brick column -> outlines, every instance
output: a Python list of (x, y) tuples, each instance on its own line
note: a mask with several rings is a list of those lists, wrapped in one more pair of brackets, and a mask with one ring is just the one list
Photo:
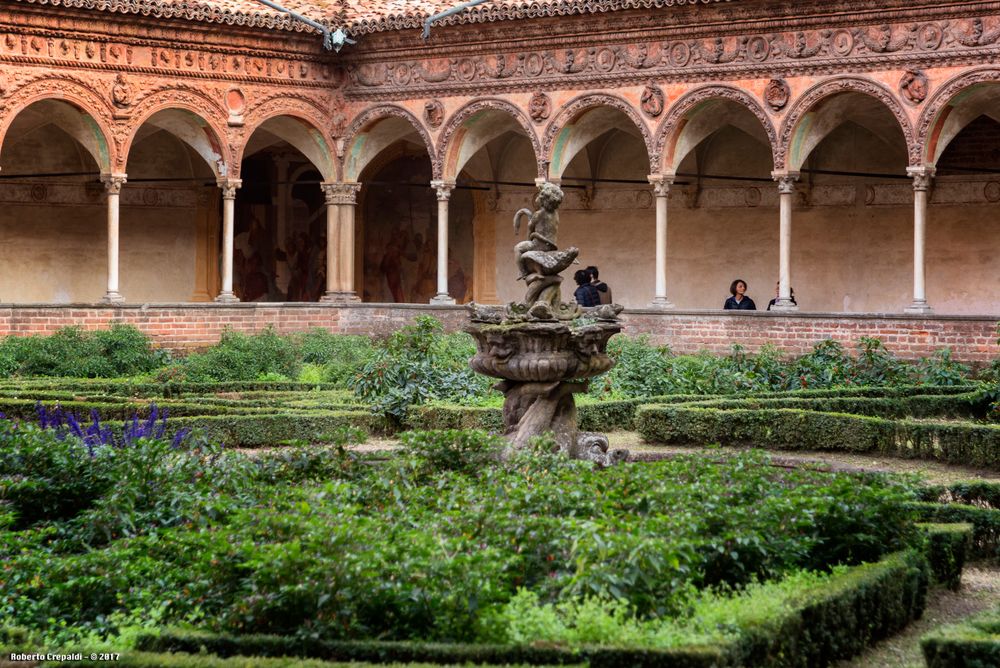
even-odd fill
[(656, 202), (656, 235), (655, 296), (649, 307), (661, 309), (674, 309), (674, 304), (670, 302), (667, 296), (666, 279), (667, 230), (668, 218), (668, 199), (670, 187), (674, 181), (674, 175), (670, 174), (666, 175), (657, 174), (648, 176), (649, 182), (653, 185)]
[(214, 300), (219, 303), (232, 303), (240, 301), (233, 291), (233, 265), (234, 243), (234, 210), (236, 191), (241, 185), (241, 179), (218, 179), (218, 185), (222, 191), (223, 205), (222, 276), (220, 293)]
[(354, 238), (357, 195), (361, 188), (361, 183), (348, 182), (346, 183), (322, 183), (321, 187), (325, 195), (327, 210), (327, 289), (321, 301), (332, 302), (359, 301), (354, 284), (355, 267), (354, 262), (355, 243)]
[(437, 254), (437, 294), (429, 301), (433, 304), (455, 304), (455, 299), (448, 294), (448, 207), (450, 196), (455, 187), (455, 183), (436, 180), (431, 182), (431, 187), (436, 190), (438, 203)]
[(779, 245), (779, 291), (778, 298), (771, 310), (782, 311), (794, 311), (799, 309), (791, 300), (790, 256), (792, 225), (792, 212), (795, 184), (799, 178), (799, 172), (773, 172), (772, 176), (778, 183), (780, 214)]
[(913, 264), (914, 275), (913, 280), (913, 303), (904, 310), (911, 313), (928, 313), (933, 312), (926, 299), (925, 280), (925, 248), (926, 226), (929, 192), (935, 172), (934, 168), (930, 167), (919, 166), (906, 169), (913, 180), (914, 196), (914, 241)]
[(119, 205), (121, 189), (127, 179), (127, 174), (106, 174), (101, 177), (104, 183), (107, 195), (107, 229), (108, 233), (107, 246), (107, 292), (101, 300), (108, 303), (121, 303), (126, 301), (119, 291)]

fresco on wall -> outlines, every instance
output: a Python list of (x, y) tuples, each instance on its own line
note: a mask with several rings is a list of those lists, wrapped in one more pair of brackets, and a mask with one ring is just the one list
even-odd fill
[(293, 164), (285, 168), (289, 172), (285, 176), (275, 173), (273, 161), (246, 161), (243, 169), (244, 185), (238, 193), (234, 236), (234, 291), (241, 301), (286, 302), (316, 302), (326, 291), (326, 222), (325, 201), (318, 183), (320, 177), (318, 173)]
[[(362, 294), (364, 302), (401, 303), (428, 303), (437, 292), (437, 201), (433, 190), (427, 186), (431, 180), (430, 162), (424, 157), (402, 157), (392, 162), (375, 175), (364, 193), (360, 229), (363, 236), (362, 280)], [(473, 298), (473, 237), (472, 230), (473, 204), (471, 191), (456, 189), (450, 198), (448, 283), (450, 295), (459, 303), (467, 303)]]

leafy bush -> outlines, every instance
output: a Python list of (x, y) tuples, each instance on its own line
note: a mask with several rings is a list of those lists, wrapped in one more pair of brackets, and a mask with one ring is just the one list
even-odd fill
[(468, 364), (476, 350), (471, 336), (461, 333), (444, 335), (441, 322), (428, 316), (419, 316), (414, 324), (397, 331), (378, 347), (370, 360), (350, 383), (357, 395), (372, 404), (374, 412), (388, 416), (400, 422), (405, 418), (408, 407), (438, 399), (459, 402), (485, 394), (489, 391), (490, 379), (473, 372)]
[(296, 377), (300, 363), (294, 343), (290, 338), (280, 336), (270, 326), (255, 334), (247, 335), (227, 328), (223, 333), (219, 343), (202, 353), (192, 354), (184, 360), (181, 369), (183, 379), (189, 382), (224, 381), (251, 381), (260, 379), (287, 380)]
[[(355, 377), (374, 354), (374, 348), (370, 339), (364, 336), (332, 334), (322, 328), (315, 328), (309, 331), (293, 337), (298, 349), (304, 373), (308, 365), (313, 366), (311, 370), (315, 375), (308, 379), (313, 382), (335, 383), (339, 387), (347, 388), (350, 381)], [(300, 375), (299, 379), (305, 381), (305, 377)]]
[(49, 336), (9, 337), (0, 342), (0, 375), (83, 377), (116, 377), (145, 373), (162, 365), (166, 360), (165, 352), (153, 350), (149, 338), (133, 326), (113, 323), (109, 329), (88, 332), (79, 327), (66, 327)]
[(400, 442), (404, 452), (417, 461), (419, 466), (425, 466), (432, 471), (454, 471), (466, 473), (473, 473), (496, 462), (507, 443), (501, 436), (480, 431), (446, 430), (444, 431), (412, 431), (403, 433), (400, 437)]

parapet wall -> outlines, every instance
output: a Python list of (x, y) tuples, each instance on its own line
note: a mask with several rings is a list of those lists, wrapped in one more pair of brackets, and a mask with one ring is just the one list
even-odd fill
[[(762, 312), (668, 311), (633, 310), (623, 314), (627, 335), (647, 334), (654, 343), (669, 345), (675, 353), (691, 353), (703, 350), (726, 354), (735, 342), (754, 352), (767, 342), (792, 355), (806, 354), (816, 342), (830, 337), (852, 348), (862, 336), (878, 337), (899, 358), (916, 359), (948, 346), (957, 360), (986, 363), (1000, 356), (996, 316), (801, 313), (779, 314)], [(83, 305), (0, 305), (0, 336), (49, 334), (64, 326), (77, 325), (89, 330), (103, 328), (113, 322), (133, 325), (151, 336), (157, 345), (172, 350), (186, 350), (215, 344), (226, 327), (243, 332), (257, 331), (271, 325), (282, 334), (319, 327), (338, 333), (385, 336), (407, 324), (420, 315), (430, 315), (442, 321), (448, 330), (460, 330), (468, 319), (463, 306), (402, 305), (382, 304), (249, 303), (229, 305), (205, 304)]]

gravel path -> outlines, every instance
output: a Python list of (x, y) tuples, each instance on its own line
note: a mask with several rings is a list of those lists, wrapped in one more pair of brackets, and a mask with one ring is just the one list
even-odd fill
[(981, 561), (967, 564), (963, 573), (961, 590), (954, 592), (943, 589), (934, 589), (929, 594), (927, 607), (922, 618), (909, 626), (901, 633), (878, 644), (865, 653), (855, 659), (837, 664), (835, 668), (924, 668), (925, 664), (919, 642), (922, 635), (942, 625), (954, 623), (987, 609), (1000, 605), (1000, 567), (994, 562)]

